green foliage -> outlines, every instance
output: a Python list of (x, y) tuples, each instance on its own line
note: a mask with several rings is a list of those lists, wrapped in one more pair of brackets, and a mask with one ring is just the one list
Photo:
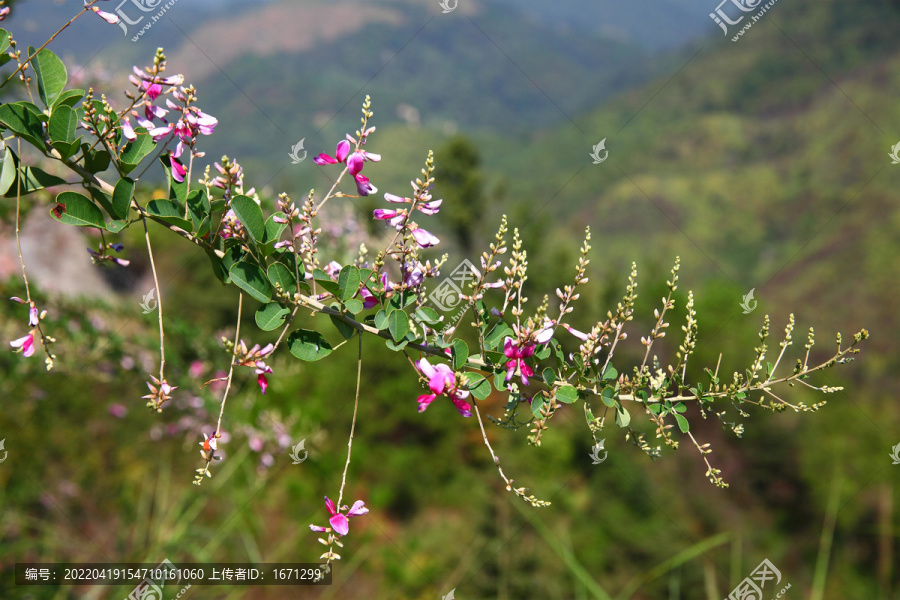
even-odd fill
[(35, 55), (31, 60), (31, 64), (34, 69), (37, 79), (38, 92), (42, 101), (48, 108), (53, 105), (63, 92), (68, 79), (67, 70), (63, 62), (51, 51), (45, 48), (35, 54), (34, 48), (28, 47), (29, 56)]

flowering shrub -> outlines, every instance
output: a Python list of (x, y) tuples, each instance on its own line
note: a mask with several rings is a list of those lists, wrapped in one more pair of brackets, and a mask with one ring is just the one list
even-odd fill
[[(347, 342), (356, 338), (358, 351), (356, 395), (344, 474), (336, 503), (325, 497), (330, 526), (309, 525), (329, 549), (322, 557), (328, 562), (341, 558), (334, 550), (349, 533), (348, 519), (369, 512), (362, 500), (343, 506), (360, 393), (363, 335), (380, 337), (390, 351), (403, 353), (427, 393), (408, 398), (409, 409), (421, 412), (445, 396), (463, 418), (475, 417), (487, 448), (508, 490), (536, 507), (549, 505), (507, 476), (489, 442), (479, 404), (494, 392), (508, 398), (503, 415), (489, 420), (512, 431), (527, 425), (530, 443), (538, 447), (556, 412), (581, 409), (595, 445), (610, 416), (628, 440), (653, 459), (687, 439), (701, 455), (710, 482), (727, 488), (720, 471), (709, 462), (710, 445), (695, 439), (687, 413), (714, 416), (739, 437), (750, 406), (776, 411), (812, 411), (825, 404), (794, 404), (772, 390), (778, 386), (802, 385), (826, 394), (841, 389), (809, 383), (811, 374), (850, 361), (868, 332), (861, 330), (847, 346), (838, 334), (834, 355), (819, 364), (809, 362), (815, 334), (810, 328), (802, 357), (786, 370), (781, 363), (793, 341), (795, 321), (790, 315), (774, 363), (767, 362), (770, 321), (765, 317), (751, 366), (727, 380), (717, 369), (706, 369), (706, 381), (688, 381), (687, 366), (695, 350), (699, 331), (692, 293), (684, 306), (683, 338), (671, 364), (664, 365), (651, 353), (668, 330), (681, 263), (676, 259), (651, 331), (639, 340), (645, 348), (642, 362), (626, 367), (616, 358), (637, 299), (637, 268), (633, 264), (622, 301), (584, 333), (569, 324), (587, 277), (591, 236), (587, 229), (572, 283), (556, 291), (558, 303), (529, 304), (525, 295), (529, 258), (516, 228), (510, 237), (505, 216), (461, 298), (466, 308), (451, 326), (429, 303), (428, 281), (439, 277), (449, 257), (426, 257), (441, 240), (418, 222), (439, 214), (443, 200), (433, 198), (435, 158), (430, 152), (409, 196), (383, 193), (390, 208), (375, 208), (372, 218), (385, 223), (389, 241), (373, 256), (362, 242), (347, 265), (320, 254), (321, 209), (332, 199), (373, 195), (378, 190), (363, 172), (366, 163), (382, 157), (364, 149), (375, 132), (371, 102), (366, 97), (359, 129), (337, 143), (333, 156), (322, 152), (313, 161), (334, 174), (332, 187), (323, 195), (311, 190), (301, 204), (282, 193), (266, 215), (270, 200), (245, 187), (242, 167), (228, 156), (198, 177), (202, 138), (213, 134), (218, 120), (201, 109), (198, 92), (179, 75), (166, 75), (166, 56), (159, 49), (148, 67), (134, 69), (124, 108), (94, 90), (67, 89), (67, 70), (62, 61), (45, 46), (22, 53), (9, 31), (0, 30), (0, 63), (14, 61), (17, 101), (0, 104), (0, 123), (6, 140), (0, 173), (0, 192), (16, 200), (17, 223), (23, 197), (48, 187), (73, 187), (57, 193), (49, 213), (62, 224), (99, 229), (102, 241), (97, 250), (89, 249), (92, 260), (129, 267), (122, 244), (105, 240), (134, 225), (142, 227), (158, 296), (160, 370), (148, 375), (147, 407), (160, 412), (178, 389), (167, 382), (162, 301), (147, 221), (153, 221), (208, 253), (211, 269), (222, 283), (240, 288), (235, 338), (223, 342), (229, 358), (228, 372), (211, 381), (222, 394), (218, 418), (212, 431), (199, 431), (202, 463), (194, 483), (212, 475), (229, 393), (238, 367), (252, 368), (262, 395), (276, 374), (270, 365), (272, 355), (285, 350), (301, 361), (324, 360), (334, 349), (321, 331), (296, 327), (293, 320), (301, 309), (328, 319)], [(7, 343), (27, 361), (41, 349), (48, 369), (54, 368), (53, 338), (42, 326), (43, 315), (32, 298), (25, 259), (19, 251), (27, 297), (11, 300), (28, 307), (22, 336)], [(135, 193), (143, 175), (158, 162), (169, 185), (166, 198), (139, 202)], [(23, 142), (77, 176), (77, 184), (63, 180), (21, 160)], [(257, 328), (264, 332), (281, 330), (275, 343), (247, 346), (255, 334), (240, 331), (245, 301), (254, 303)], [(111, 24), (118, 18), (99, 9), (92, 0), (78, 16), (92, 11)], [(657, 444), (631, 418), (643, 413)], [(469, 315), (471, 328), (463, 332), (464, 316)], [(450, 409), (442, 399), (433, 410)], [(354, 184), (342, 183), (348, 172)]]

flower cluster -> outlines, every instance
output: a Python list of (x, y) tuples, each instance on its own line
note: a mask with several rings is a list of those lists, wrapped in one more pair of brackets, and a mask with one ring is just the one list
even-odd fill
[[(40, 319), (46, 312), (40, 314), (34, 302), (30, 302), (28, 325), (31, 328), (28, 334), (10, 342), (10, 346), (16, 350), (21, 352), (24, 357), (31, 357), (34, 353), (34, 339)], [(9, 300), (22, 304), (29, 303), (18, 297), (13, 297)]]
[[(322, 153), (313, 159), (316, 164), (322, 166), (332, 164), (346, 163), (348, 171), (354, 178), (359, 196), (367, 196), (378, 191), (361, 172), (366, 161), (376, 162), (381, 160), (381, 156), (361, 149), (360, 146), (365, 143), (365, 138), (376, 129), (372, 127), (363, 132), (360, 143), (347, 133), (346, 139), (341, 141), (336, 145), (335, 156)], [(357, 143), (357, 149), (351, 153), (351, 143)]]
[(338, 508), (326, 495), (325, 500), (326, 507), (330, 515), (329, 522), (331, 527), (318, 526), (313, 524), (309, 526), (312, 531), (321, 532), (335, 533), (340, 536), (344, 536), (348, 534), (349, 530), (349, 524), (348, 519), (368, 513), (369, 509), (365, 507), (364, 502), (358, 499), (351, 507), (344, 506)]
[(105, 243), (101, 242), (98, 246), (98, 250), (96, 251), (87, 247), (87, 251), (91, 256), (93, 264), (101, 264), (105, 262), (112, 262), (120, 266), (125, 267), (131, 264), (129, 260), (119, 258), (112, 255), (108, 254), (108, 250), (115, 250), (115, 252), (121, 252), (124, 248), (123, 244), (119, 243)]
[(397, 204), (411, 204), (410, 208), (388, 209), (374, 209), (374, 218), (387, 221), (389, 225), (401, 232), (407, 226), (420, 248), (436, 246), (440, 240), (430, 232), (419, 227), (417, 223), (410, 220), (412, 212), (417, 210), (428, 216), (438, 214), (442, 199), (432, 200), (429, 192), (420, 190), (416, 182), (410, 182), (414, 191), (415, 199), (407, 198), (385, 193), (384, 197), (387, 202)]
[[(196, 150), (196, 140), (201, 135), (211, 135), (219, 121), (215, 118), (194, 105), (197, 99), (194, 86), (183, 87), (184, 78), (181, 74), (164, 78), (161, 74), (165, 67), (165, 56), (158, 51), (152, 67), (142, 70), (135, 66), (129, 80), (139, 91), (138, 102), (134, 108), (143, 107), (143, 116), (135, 110), (131, 111), (138, 124), (147, 130), (156, 143), (173, 134), (177, 142), (175, 150), (168, 155), (173, 177), (177, 182), (183, 182), (187, 171), (180, 160), (185, 148), (189, 148), (193, 156), (201, 156), (205, 154)], [(130, 123), (129, 117), (125, 116), (121, 121), (122, 133), (124, 138), (129, 141), (135, 140), (137, 135)], [(170, 93), (180, 104), (166, 98), (167, 110), (153, 103), (162, 95)], [(167, 115), (171, 112), (178, 116), (174, 119)]]
[(464, 417), (472, 416), (470, 404), (464, 400), (469, 396), (469, 392), (461, 388), (457, 376), (450, 367), (442, 363), (433, 366), (423, 357), (417, 364), (418, 368), (428, 380), (428, 385), (431, 393), (420, 395), (417, 400), (419, 404), (418, 411), (422, 412), (440, 395), (445, 395), (450, 398), (459, 413)]
[[(275, 346), (271, 343), (262, 348), (258, 343), (249, 350), (243, 340), (240, 340), (239, 345), (235, 348), (231, 349), (235, 355), (235, 364), (238, 366), (245, 366), (253, 368), (256, 375), (258, 384), (263, 394), (266, 394), (268, 386), (267, 373), (272, 373), (273, 371), (262, 359), (272, 354)], [(234, 345), (226, 340), (226, 347)]]
[(162, 412), (162, 405), (171, 399), (171, 392), (177, 388), (177, 386), (170, 386), (165, 379), (161, 380), (151, 375), (151, 381), (145, 382), (151, 393), (141, 397), (148, 400), (147, 406), (154, 409), (158, 412)]

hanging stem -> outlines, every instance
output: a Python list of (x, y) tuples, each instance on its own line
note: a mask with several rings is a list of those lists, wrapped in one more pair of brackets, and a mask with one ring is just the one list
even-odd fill
[(163, 308), (162, 296), (156, 268), (148, 229), (147, 227), (146, 218), (142, 216), (142, 221), (144, 229), (147, 248), (157, 295), (157, 300), (160, 346), (160, 358), (161, 356), (159, 382), (164, 381), (165, 354), (164, 345)]
[(514, 488), (512, 485), (515, 480), (507, 478), (500, 465), (500, 460), (493, 450), (491, 445), (488, 440), (481, 415), (476, 402), (472, 402), (483, 438), (485, 444), (489, 451), (502, 479), (505, 481), (507, 491), (512, 491), (518, 496), (535, 507), (542, 507), (549, 506), (551, 502), (537, 499), (534, 495), (526, 495), (527, 488)]
[(358, 336), (358, 364), (356, 389), (352, 422), (351, 426), (351, 430), (348, 441), (348, 448), (347, 457), (343, 473), (341, 486), (337, 505), (340, 509), (348, 471), (351, 459), (352, 445), (354, 436), (358, 410), (360, 386), (362, 359), (362, 336), (360, 332)]
[[(221, 404), (215, 432), (215, 438), (221, 438), (221, 424), (223, 417), (225, 405), (232, 383), (234, 368), (237, 356), (236, 352), (233, 352), (226, 383), (226, 387), (223, 396)], [(239, 296), (238, 316), (236, 326), (236, 331), (234, 341), (234, 348), (236, 349), (239, 342), (242, 311), (243, 292)]]

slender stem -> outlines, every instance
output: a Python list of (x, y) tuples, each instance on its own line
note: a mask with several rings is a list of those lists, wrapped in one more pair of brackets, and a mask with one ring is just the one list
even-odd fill
[(147, 226), (146, 219), (142, 217), (142, 221), (145, 233), (145, 239), (148, 251), (152, 273), (157, 294), (157, 301), (160, 344), (160, 354), (161, 358), (159, 379), (161, 383), (164, 379), (165, 356), (164, 343), (163, 310), (163, 304), (161, 290), (159, 284), (157, 271), (155, 265), (149, 233)]
[(513, 487), (514, 480), (507, 477), (500, 465), (500, 461), (493, 449), (487, 437), (483, 421), (476, 401), (472, 402), (482, 435), (484, 443), (489, 451), (501, 477), (506, 485), (506, 489), (513, 492), (522, 499), (536, 507), (550, 506), (550, 502), (537, 499), (534, 495), (527, 495), (524, 487), (517, 488)]
[(358, 363), (356, 389), (350, 435), (349, 434), (347, 457), (343, 473), (341, 486), (337, 505), (339, 510), (341, 505), (348, 471), (351, 459), (352, 447), (354, 436), (358, 410), (360, 389), (362, 360), (362, 335), (358, 333)]
[[(26, 298), (29, 303), (31, 302), (30, 288), (27, 276), (26, 267), (23, 257), (20, 238), (20, 211), (21, 189), (21, 178), (17, 177), (16, 210), (16, 244), (24, 282), (26, 289)], [(19, 153), (21, 156), (21, 139), (17, 139)]]
[(331, 188), (322, 201), (316, 208), (317, 213), (332, 196), (335, 190), (345, 174), (348, 172), (348, 167), (345, 167), (340, 174), (333, 184)]
[[(362, 334), (358, 333), (358, 354), (357, 377), (356, 389), (353, 414), (350, 434), (348, 440), (347, 458), (345, 463), (337, 505), (337, 511), (341, 513), (342, 500), (351, 459), (352, 451), (352, 443), (354, 438), (358, 409), (361, 377), (362, 357)], [(328, 554), (327, 564), (330, 564), (334, 556), (334, 546), (337, 540), (336, 536), (332, 533), (329, 537), (331, 543)]]
[[(215, 436), (217, 438), (221, 437), (221, 427), (226, 401), (232, 384), (233, 374), (237, 356), (237, 352), (233, 352), (226, 383), (226, 387), (223, 395), (216, 427)], [(243, 293), (239, 293), (239, 297), (238, 316), (236, 326), (236, 331), (234, 341), (234, 348), (236, 349), (239, 342), (242, 311)]]
[(474, 401), (473, 404), (484, 442), (490, 453), (495, 464), (498, 468), (498, 470), (505, 483), (510, 484), (510, 480), (505, 475), (500, 465), (499, 459), (493, 450), (491, 445), (488, 440), (481, 415), (477, 405)]

